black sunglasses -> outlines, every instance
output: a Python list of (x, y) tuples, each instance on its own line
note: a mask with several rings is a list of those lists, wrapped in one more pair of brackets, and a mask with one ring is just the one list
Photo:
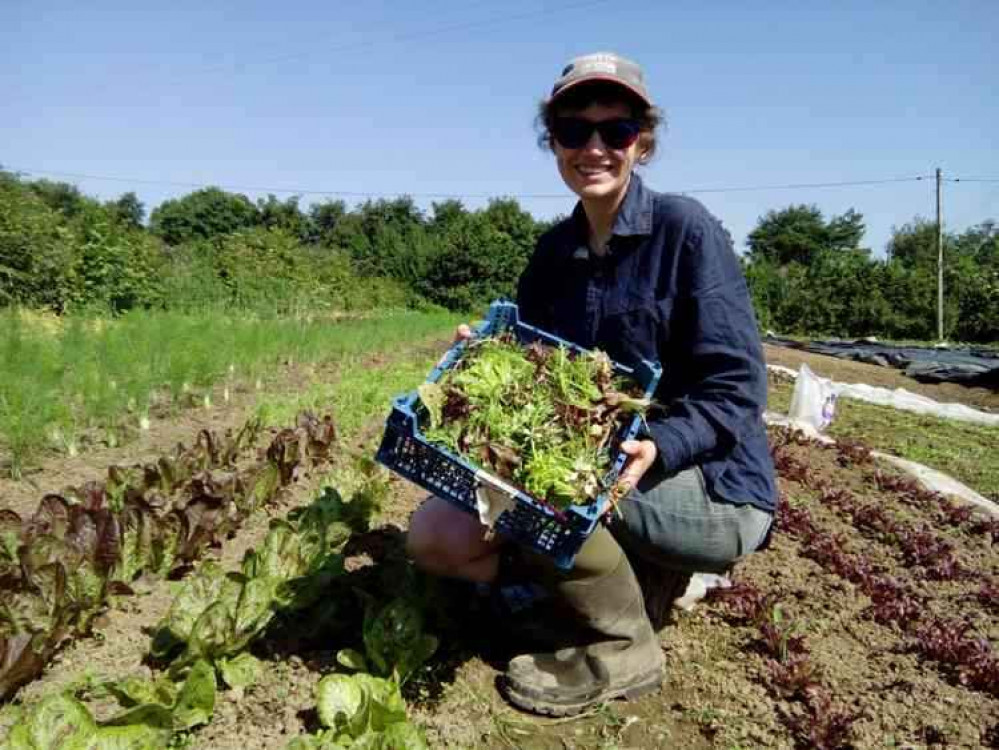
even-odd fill
[(612, 149), (625, 149), (632, 145), (638, 138), (641, 128), (637, 120), (626, 118), (616, 118), (596, 122), (576, 117), (559, 117), (554, 120), (551, 130), (551, 134), (555, 141), (564, 148), (575, 149), (584, 147), (589, 141), (594, 131), (599, 132), (602, 143)]

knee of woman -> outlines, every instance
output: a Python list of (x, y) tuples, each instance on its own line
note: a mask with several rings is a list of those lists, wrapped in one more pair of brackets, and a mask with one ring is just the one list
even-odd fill
[(436, 553), (440, 546), (432, 528), (425, 524), (420, 523), (418, 517), (414, 517), (413, 521), (406, 535), (405, 550), (408, 556), (419, 564), (428, 559), (437, 557)]

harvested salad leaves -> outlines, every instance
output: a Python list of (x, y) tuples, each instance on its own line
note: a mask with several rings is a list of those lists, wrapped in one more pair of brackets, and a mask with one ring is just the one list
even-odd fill
[(611, 465), (611, 439), (635, 414), (644, 415), (651, 403), (627, 379), (614, 376), (611, 360), (601, 351), (578, 353), (565, 347), (551, 347), (536, 343), (523, 348), (511, 334), (471, 340), (462, 358), (435, 383), (426, 383), (419, 388), (420, 399), (426, 409), (424, 433), (428, 440), (438, 444), (524, 489), (528, 494), (562, 510), (572, 504), (589, 504), (607, 489), (607, 475)]

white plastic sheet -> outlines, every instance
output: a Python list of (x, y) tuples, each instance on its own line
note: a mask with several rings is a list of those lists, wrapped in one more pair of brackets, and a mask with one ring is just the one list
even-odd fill
[[(820, 431), (825, 428), (817, 426), (821, 419), (815, 415), (821, 403), (822, 394), (830, 390), (839, 398), (846, 397), (917, 413), (930, 415), (942, 418), (995, 426), (999, 426), (999, 414), (987, 413), (959, 403), (941, 403), (927, 397), (901, 389), (890, 389), (863, 384), (844, 384), (815, 376), (805, 363), (797, 374), (788, 368), (770, 364), (767, 368), (784, 375), (793, 375), (797, 379), (795, 395), (801, 387), (804, 395), (800, 416), (794, 417), (799, 421), (807, 422)], [(793, 401), (790, 416), (795, 416), (794, 405)], [(802, 385), (801, 374), (807, 372)]]

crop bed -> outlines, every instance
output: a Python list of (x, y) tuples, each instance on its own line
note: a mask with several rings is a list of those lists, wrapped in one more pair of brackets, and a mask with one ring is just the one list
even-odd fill
[[(307, 480), (207, 545), (211, 561), (177, 567), (178, 581), (145, 573), (132, 581), (133, 595), (112, 596), (90, 621), (91, 635), (62, 644), (42, 676), (25, 685), (0, 714), (0, 748), (6, 730), (44, 697), (68, 690), (97, 722), (115, 721), (124, 701), (160, 703), (144, 711), (151, 732), (190, 748), (282, 748), (299, 737), (298, 747), (317, 747), (322, 737), (371, 734), (414, 742), (413, 727), (424, 733), (429, 747), (607, 750), (614, 748), (999, 747), (999, 696), (997, 686), (999, 627), (999, 522), (929, 492), (872, 459), (866, 447), (854, 442), (826, 448), (780, 428), (770, 433), (782, 499), (777, 532), (769, 549), (744, 559), (734, 570), (735, 587), (715, 594), (690, 612), (678, 610), (660, 635), (669, 670), (662, 691), (633, 702), (616, 702), (567, 721), (532, 717), (510, 709), (494, 690), (505, 659), (520, 648), (486, 599), (467, 587), (424, 579), (413, 570), (403, 554), (404, 526), (425, 494), (400, 480), (371, 473), (337, 475), (344, 499), (367, 487), (367, 500), (344, 506), (319, 493), (318, 477)], [(266, 550), (301, 548), (301, 506), (334, 507), (324, 526), (329, 554), (263, 565)], [(317, 706), (317, 686), (331, 674), (343, 674), (325, 688), (366, 707), (351, 714)], [(228, 607), (258, 613), (234, 629), (208, 596), (218, 586)], [(408, 636), (399, 643), (375, 635), (401, 621)], [(176, 601), (186, 598), (201, 607), (193, 620), (180, 615)], [(380, 417), (371, 417), (364, 453), (379, 433)], [(214, 686), (210, 708), (203, 685), (209, 676)], [(160, 694), (140, 692), (159, 679)], [(334, 463), (351, 463), (334, 448)]]

